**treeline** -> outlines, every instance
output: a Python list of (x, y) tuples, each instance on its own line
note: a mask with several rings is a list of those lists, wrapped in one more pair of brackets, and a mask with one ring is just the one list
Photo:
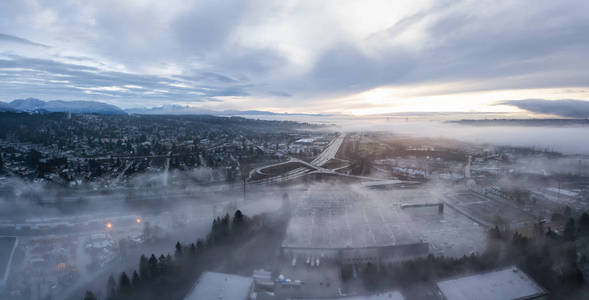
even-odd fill
[[(154, 253), (149, 256), (142, 255), (139, 260), (138, 270), (129, 273), (123, 272), (117, 276), (111, 275), (108, 279), (106, 286), (106, 300), (135, 299), (139, 300), (160, 299), (183, 299), (201, 273), (219, 260), (211, 259), (220, 248), (231, 245), (247, 237), (253, 230), (256, 220), (248, 217), (238, 209), (231, 218), (228, 213), (223, 217), (217, 217), (213, 222), (210, 232), (204, 240), (200, 239), (188, 245), (183, 245), (179, 242), (176, 243), (173, 255), (169, 254), (156, 256)], [(98, 298), (94, 292), (87, 291), (83, 300), (97, 300)]]
[[(533, 237), (527, 237), (518, 232), (514, 232), (507, 230), (501, 230), (497, 227), (490, 229), (488, 233), (488, 244), (486, 250), (480, 254), (473, 254), (459, 258), (437, 257), (431, 255), (426, 258), (413, 260), (400, 263), (380, 264), (374, 264), (370, 263), (363, 265), (358, 273), (366, 288), (372, 290), (387, 290), (409, 286), (421, 282), (432, 282), (445, 278), (466, 274), (483, 272), (513, 265), (517, 266), (524, 271), (549, 292), (554, 299), (577, 299), (581, 295), (585, 296), (589, 295), (583, 274), (580, 270), (579, 260), (582, 264), (585, 258), (577, 259), (577, 248), (575, 240), (580, 237), (589, 235), (589, 214), (584, 213), (576, 220), (571, 218), (567, 221), (564, 231), (560, 234), (550, 228), (546, 228), (541, 224), (537, 224), (534, 229)], [(353, 276), (353, 266), (342, 266), (341, 275), (343, 280), (351, 280)]]

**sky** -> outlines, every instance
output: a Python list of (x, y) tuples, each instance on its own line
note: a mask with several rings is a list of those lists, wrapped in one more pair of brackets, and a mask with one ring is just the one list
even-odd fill
[(485, 1), (423, 1), (335, 0), (313, 1), (251, 1), (117, 0), (83, 1), (2, 0), (0, 4), (0, 101), (31, 97), (47, 100), (91, 100), (104, 102), (127, 108), (180, 104), (212, 109), (252, 109), (282, 112), (369, 114), (408, 112), (541, 112), (569, 110), (589, 99), (589, 1)]

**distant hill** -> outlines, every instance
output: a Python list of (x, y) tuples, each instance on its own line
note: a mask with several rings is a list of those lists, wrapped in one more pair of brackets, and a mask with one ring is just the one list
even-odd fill
[(548, 127), (569, 126), (589, 126), (589, 119), (582, 119), (579, 118), (575, 119), (484, 119), (466, 120), (448, 121), (448, 123), (455, 123), (464, 125), (479, 126), (544, 126)]
[(130, 114), (151, 115), (206, 115), (216, 115), (219, 113), (216, 111), (210, 110), (193, 107), (189, 106), (175, 105), (161, 105), (163, 106), (148, 108), (142, 107), (127, 109), (125, 111)]
[(0, 102), (0, 112), (14, 112), (17, 111), (8, 104), (9, 103)]
[(0, 103), (0, 111), (31, 112), (67, 112), (83, 114), (94, 114), (113, 115), (126, 114), (126, 112), (116, 106), (100, 102), (90, 101), (66, 101), (60, 100), (44, 101), (34, 98), (29, 98), (25, 99), (18, 99), (14, 100), (9, 103)]
[(126, 109), (125, 111), (130, 114), (153, 115), (203, 115), (226, 116), (246, 116), (259, 115), (257, 116), (266, 115), (295, 115), (318, 116), (327, 116), (322, 114), (301, 114), (277, 113), (268, 111), (252, 110), (247, 110), (243, 111), (239, 110), (227, 110), (219, 111), (200, 108), (196, 107), (177, 105), (161, 105), (163, 106), (148, 108), (138, 108)]
[(224, 116), (268, 116), (272, 115), (281, 116), (291, 115), (308, 116), (329, 116), (325, 114), (301, 114), (277, 113), (268, 111), (252, 110), (227, 110), (219, 111), (189, 106), (175, 105), (165, 105), (148, 108), (144, 107), (132, 108), (123, 110), (116, 106), (102, 102), (90, 101), (67, 101), (59, 100), (45, 101), (34, 98), (28, 98), (26, 99), (17, 99), (8, 103), (0, 102), (0, 112), (25, 112), (34, 113), (64, 112), (68, 112), (80, 114), (92, 114), (113, 115), (126, 114), (149, 115), (201, 115)]

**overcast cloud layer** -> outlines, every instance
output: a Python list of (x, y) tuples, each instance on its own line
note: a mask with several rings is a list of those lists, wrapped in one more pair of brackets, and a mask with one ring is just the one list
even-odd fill
[[(184, 103), (223, 108), (274, 109), (314, 112), (338, 110), (336, 99), (382, 87), (443, 86), (442, 93), (519, 89), (589, 89), (589, 1), (405, 1), (228, 1), (109, 1), (74, 1), (6, 0), (0, 2), (0, 101), (30, 97), (44, 99), (97, 100), (125, 107), (151, 106), (174, 103)], [(395, 105), (393, 97), (384, 100), (386, 104)], [(350, 105), (362, 106), (364, 99), (360, 99)]]
[(539, 114), (549, 114), (563, 117), (582, 118), (589, 118), (589, 101), (585, 101), (566, 99), (549, 101), (541, 99), (526, 99), (524, 100), (508, 100), (500, 102), (500, 104), (513, 106)]

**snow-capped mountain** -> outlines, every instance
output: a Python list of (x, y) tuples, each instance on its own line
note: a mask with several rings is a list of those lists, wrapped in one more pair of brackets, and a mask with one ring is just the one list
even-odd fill
[(100, 102), (90, 101), (66, 101), (60, 100), (44, 101), (33, 98), (28, 98), (26, 99), (18, 99), (12, 101), (5, 106), (0, 105), (0, 110), (6, 107), (18, 112), (63, 112), (97, 114), (127, 114), (125, 112), (116, 106)]

